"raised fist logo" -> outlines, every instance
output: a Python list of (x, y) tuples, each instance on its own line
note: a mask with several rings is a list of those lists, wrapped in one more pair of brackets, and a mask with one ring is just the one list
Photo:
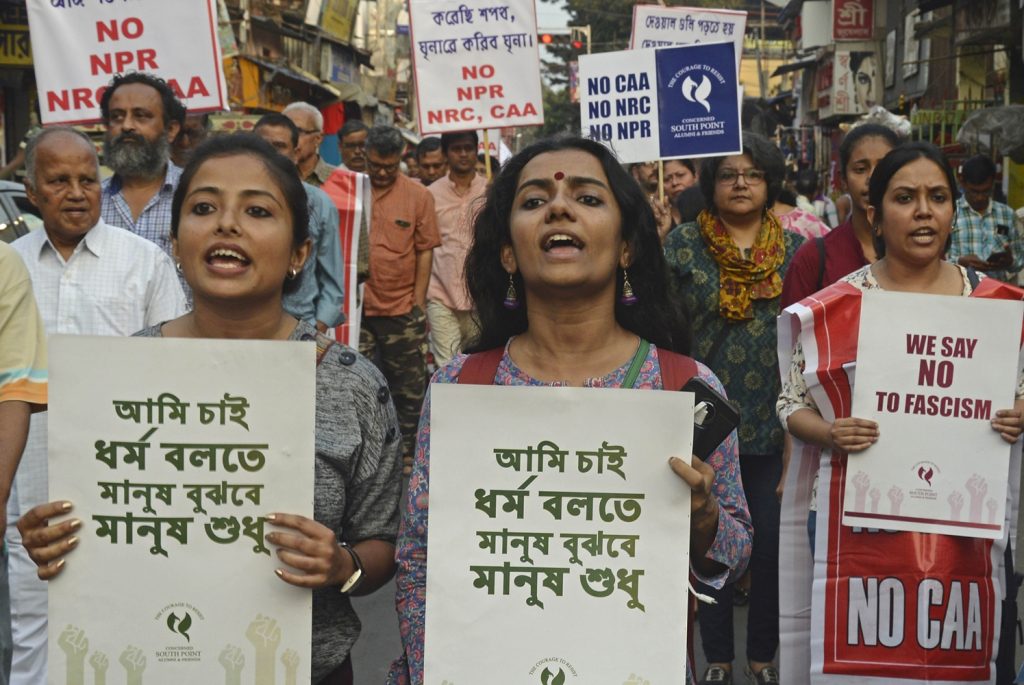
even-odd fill
[(881, 492), (876, 486), (869, 491), (869, 497), (871, 502), (870, 509), (871, 513), (878, 513), (878, 507), (881, 496)]
[(959, 521), (964, 503), (964, 495), (958, 490), (951, 493), (947, 498), (950, 508), (950, 518), (955, 521)]
[(899, 487), (893, 486), (887, 493), (890, 504), (890, 515), (899, 515), (902, 502), (904, 498), (904, 493)]
[(865, 471), (860, 471), (853, 476), (852, 481), (854, 488), (854, 511), (861, 512), (865, 511), (865, 507), (866, 499), (871, 482), (870, 476)]

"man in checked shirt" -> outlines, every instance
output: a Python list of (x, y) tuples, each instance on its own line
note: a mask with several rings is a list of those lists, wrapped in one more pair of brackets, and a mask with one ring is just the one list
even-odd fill
[(182, 171), (170, 161), (171, 142), (176, 138), (185, 120), (186, 109), (163, 79), (144, 72), (135, 72), (115, 76), (101, 98), (101, 113), (106, 132), (104, 143), (104, 162), (116, 173), (102, 183), (101, 217), (106, 223), (126, 229), (158, 245), (168, 256), (172, 256), (170, 238), (171, 202)]
[(970, 267), (1005, 282), (1016, 283), (1016, 275), (1024, 266), (1024, 240), (1019, 232), (1013, 210), (1005, 204), (996, 201), (992, 198), (996, 177), (996, 166), (990, 158), (979, 155), (966, 160), (960, 168), (960, 179), (963, 195), (957, 202), (954, 222), (947, 259), (966, 267)]

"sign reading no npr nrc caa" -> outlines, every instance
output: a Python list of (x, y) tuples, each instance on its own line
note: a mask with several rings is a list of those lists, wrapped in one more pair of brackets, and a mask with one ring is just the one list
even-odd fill
[(654, 50), (632, 50), (581, 56), (580, 64), (582, 136), (606, 143), (626, 163), (666, 158), (714, 156), (739, 153), (741, 149), (740, 91), (736, 76), (735, 51), (730, 43), (681, 46)]
[(165, 79), (191, 113), (227, 109), (226, 91), (217, 32), (216, 0), (135, 0), (131, 3), (85, 2), (78, 0), (42, 2), (33, 0), (27, 4), (32, 45), (45, 47), (34, 52), (35, 70), (43, 124), (73, 124), (99, 121), (102, 92), (115, 74), (137, 71), (149, 72)]
[(539, 125), (544, 122), (534, 4), (531, 0), (412, 0), (409, 4), (412, 51), (418, 105), (420, 133), (429, 134), (480, 129)]

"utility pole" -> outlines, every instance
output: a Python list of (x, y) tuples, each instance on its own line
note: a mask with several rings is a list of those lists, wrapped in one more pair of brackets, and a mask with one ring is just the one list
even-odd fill
[(765, 12), (765, 0), (760, 0), (760, 28), (757, 52), (757, 61), (758, 79), (761, 99), (767, 98), (767, 80), (763, 64), (766, 25)]

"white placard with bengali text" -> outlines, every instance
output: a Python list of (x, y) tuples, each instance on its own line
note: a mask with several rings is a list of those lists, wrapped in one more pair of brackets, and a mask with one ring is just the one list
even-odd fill
[(431, 389), (430, 490), (425, 649), (425, 684), (486, 682), (490, 685), (577, 682), (593, 685), (621, 685), (626, 682), (679, 683), (685, 680), (690, 488), (669, 469), (668, 457), (691, 454), (693, 397), (691, 393), (606, 389), (433, 385)]
[(420, 133), (425, 135), (456, 131), (539, 125), (543, 124), (543, 109), (534, 0), (412, 0), (409, 4), (412, 59), (414, 65)]
[(667, 47), (700, 43), (732, 42), (735, 46), (737, 74), (741, 63), (747, 16), (745, 11), (710, 9), (638, 4), (633, 7), (633, 20), (630, 47), (636, 49)]
[(50, 338), (49, 490), (51, 499), (70, 500), (81, 523), (79, 546), (68, 555), (66, 569), (49, 584), (49, 684), (99, 681), (105, 672), (109, 682), (198, 683), (250, 682), (310, 682), (312, 591), (285, 584), (273, 571), (283, 565), (263, 536), (272, 528), (262, 518), (274, 511), (313, 516), (315, 345), (309, 342), (245, 341), (55, 336)]
[(1024, 303), (1013, 301), (870, 291), (863, 293), (852, 416), (878, 422), (879, 440), (864, 452), (850, 455), (845, 486), (843, 525), (997, 539), (1002, 537), (1011, 447), (989, 425), (997, 410), (1012, 408), (1020, 359), (1020, 334)]
[(228, 110), (227, 94), (219, 44), (216, 0), (116, 0), (28, 0), (28, 12), (32, 44), (38, 47), (33, 53), (41, 116), (43, 125), (88, 123), (100, 120), (100, 98), (103, 90), (115, 74), (136, 71), (149, 72), (166, 79), (190, 112)]

